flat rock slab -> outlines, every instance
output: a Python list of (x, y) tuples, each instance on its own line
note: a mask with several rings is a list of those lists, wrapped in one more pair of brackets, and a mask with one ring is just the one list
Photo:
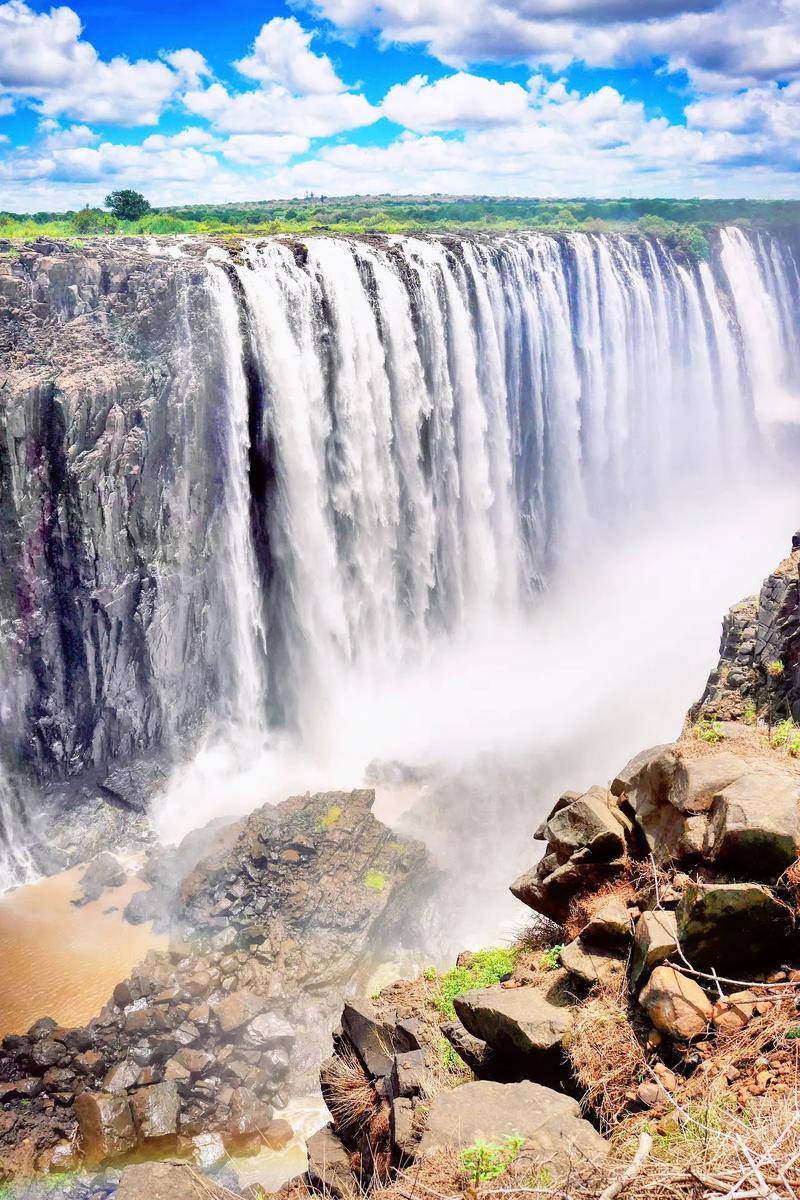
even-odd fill
[(585, 927), (581, 930), (580, 937), (583, 942), (598, 946), (611, 947), (624, 945), (631, 937), (631, 920), (626, 906), (618, 897), (612, 897), (592, 914)]
[(421, 1146), (422, 1154), (445, 1148), (461, 1150), (482, 1140), (500, 1144), (508, 1135), (525, 1138), (527, 1157), (534, 1155), (537, 1167), (546, 1167), (554, 1178), (563, 1178), (571, 1169), (580, 1170), (601, 1164), (609, 1152), (607, 1143), (588, 1121), (581, 1117), (579, 1104), (570, 1097), (530, 1081), (506, 1084), (478, 1080), (439, 1094), (432, 1102)]
[(625, 958), (610, 950), (587, 944), (582, 935), (563, 947), (560, 956), (561, 965), (574, 976), (589, 985), (610, 980), (616, 975), (621, 976), (625, 968)]
[(187, 1164), (169, 1162), (136, 1163), (123, 1169), (115, 1200), (224, 1200), (230, 1193), (216, 1187), (212, 1181)]
[(674, 807), (687, 814), (707, 812), (711, 807), (715, 795), (741, 777), (748, 769), (748, 763), (738, 756), (724, 751), (694, 759), (683, 759), (678, 762), (669, 792), (669, 798)]
[(570, 1010), (551, 1004), (538, 989), (533, 987), (510, 988), (497, 988), (477, 989), (455, 997), (454, 1006), (459, 1019), (469, 1033), (485, 1042), (501, 1053), (509, 1055), (518, 1054), (537, 1056), (558, 1052), (573, 1024)]

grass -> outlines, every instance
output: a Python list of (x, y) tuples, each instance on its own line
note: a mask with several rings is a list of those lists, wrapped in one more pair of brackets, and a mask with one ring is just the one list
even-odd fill
[(384, 873), (374, 869), (369, 869), (364, 880), (364, 884), (367, 889), (374, 892), (379, 893), (383, 892), (387, 883), (387, 877)]
[(440, 977), (438, 986), (433, 996), (433, 1003), (438, 1010), (449, 1019), (455, 1019), (454, 998), (464, 992), (494, 985), (512, 973), (518, 952), (515, 948), (501, 948), (482, 949), (472, 954), (466, 964), (455, 967)]
[(755, 702), (751, 700), (745, 706), (743, 716), (744, 722), (751, 725), (755, 725), (757, 722), (757, 708)]
[(454, 1048), (446, 1038), (441, 1038), (439, 1045), (439, 1062), (443, 1069), (449, 1074), (461, 1074), (467, 1069), (466, 1065)]

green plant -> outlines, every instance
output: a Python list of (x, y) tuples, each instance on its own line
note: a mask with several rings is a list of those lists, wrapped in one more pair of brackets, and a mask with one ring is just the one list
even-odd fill
[(694, 725), (694, 732), (696, 736), (710, 744), (716, 744), (723, 740), (724, 735), (722, 729), (721, 723), (716, 719), (709, 717), (703, 717)]
[(563, 944), (558, 944), (546, 950), (541, 954), (539, 961), (541, 970), (555, 970), (559, 965), (560, 955), (563, 948)]
[(320, 820), (318, 826), (318, 830), (326, 830), (331, 828), (336, 825), (342, 814), (342, 808), (338, 805), (332, 805)]
[(791, 719), (787, 718), (776, 726), (769, 737), (770, 745), (774, 748), (785, 748), (792, 757), (800, 757), (800, 730)]
[(791, 1026), (785, 1031), (784, 1037), (788, 1040), (800, 1040), (800, 1026)]
[(776, 659), (769, 662), (766, 667), (767, 674), (774, 679), (780, 678), (785, 673), (785, 666), (781, 659)]
[(463, 1165), (475, 1184), (492, 1181), (505, 1172), (520, 1152), (524, 1144), (524, 1139), (518, 1135), (509, 1135), (499, 1144), (480, 1140), (464, 1150), (461, 1155)]
[(754, 701), (750, 699), (745, 706), (743, 717), (746, 724), (755, 725), (757, 721), (757, 708)]
[(512, 972), (518, 951), (512, 948), (490, 948), (474, 952), (465, 964), (455, 967), (441, 977), (438, 990), (432, 1000), (437, 1009), (451, 1020), (455, 1017), (454, 1000), (461, 993), (469, 990), (491, 986), (498, 983)]
[(386, 888), (387, 878), (385, 874), (374, 869), (369, 869), (365, 877), (364, 882), (367, 889), (379, 893)]
[(422, 977), (428, 981), (434, 981), (437, 977), (438, 973), (435, 967), (429, 966), (422, 971)]
[(105, 199), (104, 204), (118, 220), (133, 221), (139, 220), (149, 212), (151, 207), (149, 202), (142, 194), (130, 189), (112, 191)]
[(466, 1065), (452, 1045), (446, 1039), (442, 1038), (439, 1044), (439, 1059), (442, 1066), (448, 1073), (458, 1073), (464, 1069)]

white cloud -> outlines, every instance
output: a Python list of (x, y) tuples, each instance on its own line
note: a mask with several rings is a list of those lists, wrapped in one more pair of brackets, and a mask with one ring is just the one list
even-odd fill
[(745, 133), (670, 124), (665, 118), (649, 119), (640, 103), (628, 101), (611, 86), (582, 97), (560, 83), (550, 84), (537, 77), (531, 81), (531, 104), (522, 120), (510, 126), (468, 130), (461, 139), (407, 135), (384, 148), (349, 145), (323, 147), (317, 157), (276, 172), (278, 192), (293, 195), (307, 189), (334, 194), (400, 192), (562, 196), (599, 195), (723, 195), (796, 193), (800, 125), (796, 122), (792, 140), (782, 146)]
[(495, 80), (464, 73), (456, 73), (431, 84), (425, 76), (416, 76), (404, 84), (398, 84), (391, 88), (381, 106), (383, 116), (416, 132), (429, 132), (475, 128), (516, 123), (521, 120), (526, 111), (529, 97), (522, 87), (514, 83), (501, 83)]
[(255, 165), (284, 163), (296, 155), (306, 153), (310, 144), (309, 140), (301, 136), (289, 134), (275, 135), (251, 134), (237, 134), (229, 138), (222, 147), (222, 152), (225, 158), (234, 163), (246, 165)]
[(234, 64), (243, 75), (266, 84), (279, 84), (295, 95), (324, 95), (344, 90), (344, 86), (327, 55), (317, 55), (309, 48), (313, 34), (305, 30), (294, 17), (285, 18), (277, 17), (263, 25), (252, 47), (251, 53)]
[(550, 66), (559, 70), (576, 60), (600, 67), (666, 60), (671, 70), (686, 70), (694, 84), (702, 90), (749, 86), (759, 81), (790, 79), (800, 75), (800, 6), (796, 0), (424, 0), (305, 0), (306, 5), (344, 30), (377, 30), (385, 43), (424, 45), (443, 62), (453, 65), (504, 60)]
[(231, 133), (292, 133), (307, 137), (328, 137), (340, 132), (371, 124), (379, 118), (381, 112), (360, 95), (344, 92), (331, 95), (293, 96), (278, 85), (239, 94), (231, 94), (218, 82), (203, 90), (187, 92), (183, 102), (188, 111), (209, 120), (216, 130)]
[(91, 44), (83, 39), (79, 15), (67, 6), (50, 9), (50, 13), (37, 13), (22, 0), (0, 3), (0, 91), (32, 103), (43, 114), (80, 120), (136, 126), (156, 123), (165, 105), (188, 83), (194, 83), (205, 70), (203, 57), (193, 50), (179, 50), (167, 56), (165, 61), (143, 60), (132, 62), (121, 56), (104, 62)]

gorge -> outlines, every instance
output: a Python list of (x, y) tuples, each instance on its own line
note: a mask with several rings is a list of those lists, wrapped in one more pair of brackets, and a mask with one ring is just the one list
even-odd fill
[(653, 240), (581, 234), (555, 236), (274, 240), (225, 250), (188, 239), (144, 247), (135, 240), (9, 249), (0, 260), (4, 350), (11, 358), (3, 395), (1, 659), (5, 680), (0, 733), (6, 884), (32, 870), (38, 792), (69, 806), (82, 789), (139, 809), (164, 788), (169, 764), (190, 755), (210, 729), (261, 742), (279, 734), (303, 750), (342, 735), (327, 719), (332, 701), (430, 655), (435, 647), (526, 616), (585, 546), (611, 544), (637, 516), (657, 525), (681, 497), (737, 494), (761, 469), (778, 475), (796, 430), (798, 272), (792, 238), (731, 228), (720, 231), (708, 263), (683, 260)]
[[(171, 934), (123, 984), (91, 1027), (59, 1032), (44, 1022), (3, 1042), (6, 1096), (91, 1093), (182, 1087), (181, 1130), (201, 1138), (221, 1111), (209, 1057), (231, 1064), (230, 1090), (282, 1108), (289, 1088), (313, 1075), (342, 995), (395, 952), (415, 966), (505, 933), (519, 913), (499, 893), (530, 861), (529, 833), (565, 787), (611, 777), (641, 745), (674, 737), (710, 663), (719, 615), (777, 561), (797, 520), (799, 244), (793, 232), (729, 226), (714, 233), (706, 261), (647, 237), (588, 233), (234, 240), (113, 238), (0, 247), (0, 676), (0, 892), (114, 851), (151, 887), (125, 914)], [(240, 999), (244, 1047), (230, 1048), (220, 990)], [(88, 1054), (97, 1055), (94, 1084), (76, 1084)], [(173, 1041), (203, 1029), (203, 1051)], [(47, 1120), (46, 1162), (59, 1146)], [(420, 842), (440, 869), (435, 885)], [(56, 1072), (40, 1092), (39, 1067)]]

